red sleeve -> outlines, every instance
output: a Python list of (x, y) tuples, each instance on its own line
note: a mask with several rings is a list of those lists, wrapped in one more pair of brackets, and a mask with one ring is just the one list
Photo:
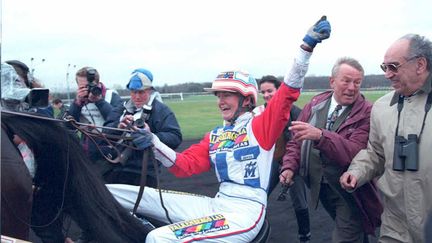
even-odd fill
[(359, 151), (367, 147), (367, 143), (369, 135), (370, 125), (370, 117), (371, 105), (370, 105), (351, 118), (359, 119), (352, 125), (356, 126), (345, 129), (343, 133), (342, 131), (338, 133), (322, 129), (323, 135), (322, 137), (315, 146), (315, 147), (323, 153), (330, 160), (335, 162), (341, 166), (349, 166), (352, 160)]
[(198, 143), (193, 145), (181, 153), (177, 153), (177, 156), (175, 161), (175, 165), (169, 168), (169, 171), (178, 177), (188, 177), (192, 175), (202, 173), (210, 170), (211, 166), (209, 154), (209, 137), (210, 133), (207, 133), (202, 140)]
[(288, 86), (283, 82), (280, 87), (270, 101), (267, 106), (264, 112), (254, 118), (252, 122), (252, 129), (261, 147), (266, 150), (270, 150), (275, 143), (277, 139), (282, 133), (289, 119), (291, 106), (298, 98), (300, 94), (300, 90), (292, 88)]

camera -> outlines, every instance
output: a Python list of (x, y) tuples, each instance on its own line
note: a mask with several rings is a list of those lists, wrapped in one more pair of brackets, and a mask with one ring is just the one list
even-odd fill
[(90, 93), (91, 93), (95, 96), (98, 96), (102, 94), (102, 90), (99, 86), (98, 88), (97, 84), (95, 80), (96, 78), (96, 73), (97, 73), (96, 69), (90, 68), (86, 70), (86, 76), (88, 83), (87, 87)]
[[(139, 128), (145, 128), (145, 123), (148, 121), (152, 107), (147, 105), (145, 105), (142, 110), (141, 112), (136, 112), (138, 113), (133, 114), (133, 122), (129, 124), (128, 123), (127, 129), (129, 129), (133, 126), (135, 126)], [(133, 149), (127, 148), (119, 155), (121, 157), (120, 158), (119, 162), (124, 165), (125, 163), (128, 159)], [(130, 132), (129, 134), (126, 136), (130, 136)]]
[(141, 118), (138, 119), (133, 122), (133, 125), (138, 127), (139, 128), (144, 128), (145, 125), (143, 124), (145, 123), (143, 119)]
[(133, 125), (139, 127), (137, 128), (142, 128), (145, 126), (145, 122), (147, 122), (149, 118), (151, 111), (152, 107), (147, 105), (144, 105), (142, 111), (134, 114), (134, 120)]
[(402, 136), (395, 136), (394, 150), (393, 163), (393, 170), (398, 171), (404, 171), (405, 169), (411, 171), (418, 171), (419, 164), (418, 157), (418, 138), (416, 134), (408, 134), (408, 139), (406, 139)]
[(43, 88), (32, 88), (26, 98), (25, 102), (27, 102), (29, 106), (29, 108), (44, 108), (50, 105), (49, 104), (48, 100), (49, 98), (49, 89)]

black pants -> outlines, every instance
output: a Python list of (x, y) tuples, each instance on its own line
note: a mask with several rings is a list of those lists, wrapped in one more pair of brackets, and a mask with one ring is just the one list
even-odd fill
[(332, 234), (332, 242), (342, 242), (363, 243), (367, 243), (368, 239), (367, 234), (364, 233), (362, 225), (362, 219), (358, 211), (353, 209), (353, 205), (348, 205), (347, 201), (336, 191), (327, 183), (322, 183), (319, 196), (322, 204), (324, 208), (327, 212), (332, 218), (335, 222), (335, 227)]

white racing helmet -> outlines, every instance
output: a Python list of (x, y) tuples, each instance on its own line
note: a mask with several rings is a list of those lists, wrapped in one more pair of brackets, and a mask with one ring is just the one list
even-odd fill
[(221, 72), (216, 78), (213, 82), (211, 88), (204, 88), (205, 91), (212, 92), (222, 91), (231, 92), (236, 92), (240, 93), (243, 97), (251, 96), (253, 105), (256, 105), (258, 98), (258, 93), (256, 80), (246, 71), (242, 71), (236, 70), (238, 71), (229, 71)]

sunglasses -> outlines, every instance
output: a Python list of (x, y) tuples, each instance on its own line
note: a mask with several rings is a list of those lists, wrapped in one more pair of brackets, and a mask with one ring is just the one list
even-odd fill
[(382, 63), (380, 66), (383, 71), (385, 72), (390, 71), (394, 73), (397, 73), (399, 68), (405, 64), (420, 57), (421, 56), (414, 56), (405, 60), (408, 60), (404, 63), (400, 64), (396, 62), (397, 63), (391, 63), (385, 64), (387, 63)]

